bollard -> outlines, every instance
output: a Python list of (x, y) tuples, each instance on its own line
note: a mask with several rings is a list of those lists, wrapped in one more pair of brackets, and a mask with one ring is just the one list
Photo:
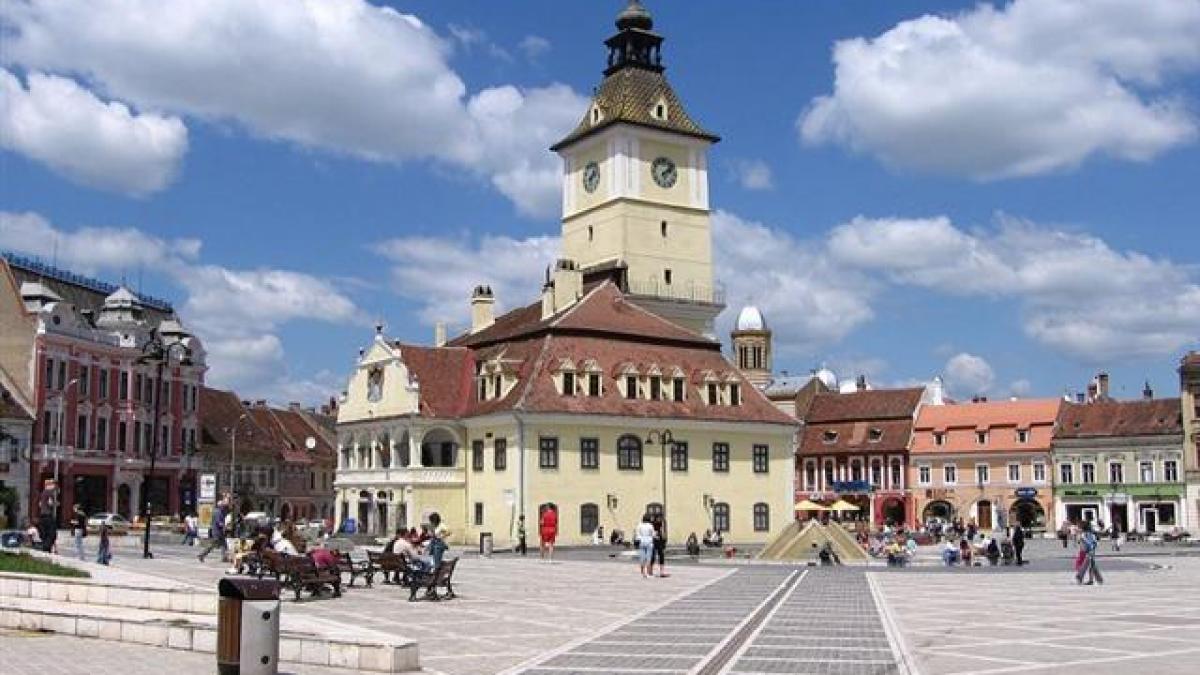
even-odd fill
[(219, 675), (276, 675), (278, 671), (280, 616), (279, 585), (278, 581), (235, 578), (224, 578), (219, 583), (219, 596), (216, 657)]
[(491, 557), (494, 547), (494, 538), (492, 532), (480, 532), (479, 554), (484, 557)]

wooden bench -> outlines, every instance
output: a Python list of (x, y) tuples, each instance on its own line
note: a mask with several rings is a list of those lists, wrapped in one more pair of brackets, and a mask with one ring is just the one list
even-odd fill
[(349, 575), (349, 586), (353, 587), (355, 579), (360, 576), (364, 577), (366, 582), (367, 586), (371, 586), (373, 581), (373, 571), (371, 561), (354, 561), (348, 553), (339, 553), (337, 568), (340, 574), (345, 574)]
[(292, 589), (295, 595), (295, 600), (300, 601), (302, 590), (308, 590), (313, 598), (319, 597), (322, 589), (326, 586), (332, 587), (334, 597), (341, 597), (341, 573), (336, 569), (318, 568), (308, 556), (282, 556), (281, 587)]
[[(443, 560), (436, 570), (423, 573), (412, 571), (409, 581), (410, 594), (409, 602), (416, 601), (418, 592), (421, 588), (425, 589), (425, 598), (436, 601), (456, 598), (452, 585), (452, 578), (459, 558), (455, 558), (451, 560)], [(436, 590), (440, 587), (446, 589), (446, 593), (439, 596)]]
[(267, 575), (271, 575), (274, 579), (279, 580), (283, 571), (283, 562), (286, 556), (270, 548), (263, 548), (258, 555), (258, 563), (255, 575), (260, 579)]
[(401, 554), (381, 552), (368, 552), (368, 562), (370, 569), (368, 578), (373, 578), (374, 574), (382, 572), (384, 583), (388, 584), (397, 583), (402, 583), (402, 577), (406, 569), (407, 563), (405, 557)]

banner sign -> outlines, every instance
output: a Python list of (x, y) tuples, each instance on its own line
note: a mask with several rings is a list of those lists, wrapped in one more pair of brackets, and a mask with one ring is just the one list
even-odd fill
[(1033, 488), (1024, 487), (1026, 488), (1019, 488), (1015, 490), (1015, 496), (1019, 498), (1025, 499), (1029, 499), (1033, 498), (1037, 496), (1037, 490)]

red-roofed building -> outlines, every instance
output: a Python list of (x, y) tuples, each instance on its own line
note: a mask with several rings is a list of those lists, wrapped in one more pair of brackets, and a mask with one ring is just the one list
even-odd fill
[(975, 522), (982, 531), (1019, 524), (1038, 530), (1054, 528), (1053, 512), (1051, 443), (1061, 402), (1058, 398), (1014, 401), (983, 401), (922, 407), (917, 415), (910, 446), (910, 482), (914, 497), (914, 525), (925, 524), (932, 520)]
[(890, 390), (865, 390), (846, 393), (831, 392), (819, 393), (812, 397), (802, 415), (804, 424), (797, 454), (796, 499), (829, 503), (841, 498), (859, 508), (855, 514), (843, 514), (846, 518), (864, 520), (875, 525), (902, 525), (908, 522), (910, 510), (906, 472), (908, 448), (914, 417), (925, 392), (922, 387)]

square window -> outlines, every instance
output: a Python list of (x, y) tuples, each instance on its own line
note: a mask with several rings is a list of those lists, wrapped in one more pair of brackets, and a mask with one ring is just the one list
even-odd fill
[(554, 437), (543, 437), (539, 439), (539, 468), (548, 469), (558, 469), (559, 452), (558, 438)]
[(580, 456), (581, 468), (586, 469), (595, 469), (599, 468), (599, 440), (595, 438), (580, 438)]
[(769, 472), (769, 446), (765, 445), (753, 445), (752, 454), (753, 471), (756, 473), (765, 473)]
[(687, 441), (675, 441), (671, 448), (671, 471), (688, 471), (688, 455), (689, 447)]
[(714, 443), (712, 449), (712, 467), (714, 472), (729, 472), (729, 445), (726, 443)]

